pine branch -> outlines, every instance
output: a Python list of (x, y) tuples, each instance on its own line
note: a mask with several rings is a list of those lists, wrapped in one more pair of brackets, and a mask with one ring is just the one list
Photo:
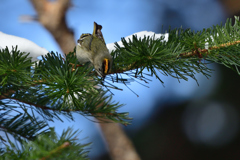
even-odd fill
[[(170, 75), (175, 78), (180, 79), (188, 80), (188, 77), (190, 77), (197, 81), (195, 77), (195, 73), (201, 73), (209, 78), (211, 70), (205, 66), (205, 64), (199, 62), (199, 58), (197, 57), (186, 58), (184, 59), (179, 57), (180, 54), (186, 52), (186, 47), (181, 45), (179, 42), (175, 42), (177, 38), (171, 37), (174, 39), (171, 41), (163, 41), (164, 37), (154, 40), (154, 38), (146, 37), (138, 39), (136, 36), (133, 36), (133, 40), (128, 42), (124, 39), (122, 39), (122, 44), (123, 42), (124, 47), (120, 47), (117, 43), (116, 45), (116, 49), (113, 53), (114, 60), (113, 75), (115, 72), (114, 82), (119, 82), (117, 81), (123, 82), (127, 80), (119, 78), (118, 73), (124, 73), (124, 75), (126, 71), (132, 70), (133, 77), (141, 80), (145, 78), (144, 74), (147, 75), (143, 72), (145, 68), (149, 73), (150, 77), (154, 75), (157, 79), (159, 79), (161, 83), (164, 83), (159, 76), (157, 72), (158, 72), (166, 76)], [(177, 33), (176, 29), (169, 34), (169, 40), (172, 35)]]
[(78, 131), (74, 131), (70, 128), (68, 128), (65, 132), (64, 130), (62, 134), (59, 138), (56, 134), (53, 129), (48, 133), (39, 135), (32, 141), (31, 142), (27, 141), (23, 141), (20, 143), (20, 147), (13, 143), (9, 140), (10, 145), (5, 149), (4, 150), (5, 152), (0, 156), (6, 159), (16, 160), (23, 159), (21, 160), (32, 159), (39, 159), (43, 160), (48, 159), (70, 159), (83, 160), (88, 159), (87, 156), (88, 152), (84, 148), (90, 145), (88, 144), (81, 144), (76, 142), (76, 138), (79, 133)]
[[(158, 39), (151, 37), (138, 38), (137, 36), (133, 35), (132, 40), (126, 41), (123, 37), (122, 39), (123, 47), (116, 43), (116, 50), (112, 54), (114, 58), (114, 66), (111, 74), (115, 76), (112, 78), (114, 82), (120, 82), (124, 83), (128, 80), (120, 78), (119, 73), (125, 74), (131, 72), (131, 76), (141, 80), (145, 78), (144, 73), (145, 68), (151, 76), (155, 76), (161, 83), (165, 83), (160, 79), (159, 73), (165, 76), (171, 76), (179, 80), (181, 79), (188, 80), (188, 77), (192, 78), (197, 81), (194, 75), (200, 73), (207, 77), (210, 77), (211, 70), (207, 66), (208, 63), (215, 62), (226, 66), (238, 72), (238, 68), (240, 65), (239, 46), (240, 38), (240, 27), (239, 18), (235, 16), (235, 23), (233, 26), (230, 18), (225, 25), (219, 25), (197, 32), (189, 30), (191, 29), (184, 30), (180, 28), (173, 30), (169, 29), (169, 33), (168, 42), (164, 41), (164, 36)], [(201, 61), (206, 60), (208, 61)]]
[[(12, 54), (6, 46), (6, 48), (1, 50), (0, 59), (0, 74), (1, 78), (0, 81), (0, 85), (4, 86), (5, 85), (8, 83), (14, 84), (16, 86), (24, 86), (31, 81), (31, 79), (30, 74), (31, 76), (30, 67), (32, 66), (33, 62), (31, 62), (31, 57), (28, 57), (29, 54), (23, 53), (17, 50), (17, 46), (14, 48), (13, 46), (12, 50)], [(20, 82), (28, 82), (26, 83), (18, 83)], [(14, 54), (14, 56), (11, 55)]]
[[(11, 103), (10, 100), (3, 100), (1, 101), (0, 102), (0, 108), (1, 112), (0, 117), (0, 131), (4, 132), (6, 135), (10, 135), (14, 137), (16, 141), (20, 141), (24, 139), (29, 140), (33, 140), (36, 136), (40, 134), (49, 132), (48, 130), (47, 123), (44, 123), (46, 122), (40, 120), (33, 115), (26, 114), (19, 110), (19, 107), (16, 106), (16, 103)], [(1, 137), (1, 142), (6, 142), (6, 137)]]
[[(9, 99), (28, 104), (27, 108), (31, 108), (38, 112), (45, 120), (52, 120), (53, 117), (61, 120), (58, 115), (59, 114), (65, 115), (72, 119), (71, 113), (74, 112), (87, 116), (104, 117), (126, 125), (130, 123), (125, 120), (129, 120), (126, 113), (116, 113), (117, 109), (122, 106), (111, 101), (111, 95), (106, 96), (106, 92), (99, 88), (98, 90), (95, 86), (99, 85), (100, 81), (101, 80), (91, 74), (92, 68), (87, 65), (76, 69), (73, 72), (71, 63), (77, 64), (77, 59), (72, 53), (67, 56), (65, 62), (59, 54), (52, 53), (46, 55), (43, 60), (36, 64), (34, 70), (28, 70), (24, 73), (26, 78), (23, 79), (18, 73), (21, 64), (20, 62), (16, 63), (12, 70), (16, 70), (17, 74), (12, 74), (11, 72), (7, 72), (10, 67), (4, 67), (7, 65), (12, 66), (13, 61), (8, 64), (4, 57), (0, 63), (2, 67), (3, 75), (0, 79), (7, 79), (4, 86), (0, 87), (1, 95), (0, 99)], [(1, 53), (2, 57), (7, 55), (10, 60), (19, 58), (25, 66), (25, 59), (21, 59), (21, 56), (27, 58), (24, 53), (14, 50), (12, 56), (8, 50), (7, 50)], [(33, 64), (29, 60), (28, 62), (27, 68)], [(100, 107), (96, 107), (100, 104), (104, 104)], [(15, 84), (17, 80), (19, 84)], [(22, 68), (26, 70), (23, 66)]]
[[(39, 134), (39, 131), (47, 127), (47, 125), (45, 122), (37, 120), (38, 119), (33, 120), (33, 118), (23, 114), (19, 114), (15, 116), (9, 117), (3, 116), (5, 117), (1, 116), (5, 114), (1, 114), (0, 121), (1, 125), (0, 126), (0, 130), (12, 135), (15, 139), (19, 140), (22, 138), (24, 138), (28, 140), (32, 140), (33, 139)], [(48, 131), (46, 130), (42, 131), (40, 133), (44, 133)]]
[[(0, 128), (7, 133), (11, 133), (17, 140), (21, 141), (21, 138), (32, 139), (36, 139), (37, 133), (41, 127), (36, 127), (28, 123), (35, 120), (28, 113), (28, 109), (35, 111), (46, 120), (51, 120), (54, 118), (61, 120), (58, 115), (62, 114), (72, 118), (71, 113), (76, 112), (85, 116), (93, 116), (124, 124), (128, 124), (129, 118), (126, 113), (118, 113), (117, 109), (123, 105), (111, 101), (111, 95), (107, 95), (107, 91), (105, 91), (101, 88), (103, 81), (96, 76), (91, 65), (87, 64), (77, 68), (78, 62), (73, 53), (69, 53), (65, 60), (57, 53), (50, 53), (43, 57), (41, 61), (32, 68), (33, 64), (26, 53), (22, 53), (16, 49), (10, 52), (7, 48), (0, 51), (0, 105), (5, 109), (14, 107), (6, 104), (15, 103), (25, 112), (16, 115), (7, 119), (1, 113), (2, 119), (0, 119), (3, 125)], [(195, 31), (179, 29), (169, 30), (169, 41), (163, 41), (163, 37), (156, 39), (150, 37), (138, 38), (134, 35), (132, 40), (127, 41), (122, 38), (123, 48), (116, 44), (116, 50), (112, 53), (114, 60), (114, 65), (111, 75), (112, 81), (126, 84), (129, 80), (136, 79), (142, 80), (148, 82), (147, 76), (155, 76), (162, 84), (163, 82), (159, 74), (166, 76), (171, 76), (174, 78), (188, 80), (189, 77), (197, 81), (195, 77), (195, 73), (201, 73), (207, 77), (210, 76), (211, 71), (206, 64), (210, 62), (215, 62), (226, 66), (240, 73), (237, 68), (240, 66), (239, 46), (240, 36), (240, 24), (237, 16), (234, 25), (231, 24), (231, 20), (228, 20), (225, 25), (216, 26), (196, 32)], [(40, 157), (44, 159), (52, 156), (56, 153), (69, 148), (65, 141), (60, 143), (49, 152)], [(121, 73), (131, 77), (128, 79), (122, 78)], [(41, 124), (42, 128), (46, 127), (43, 122), (35, 119)], [(31, 127), (26, 130), (22, 129), (27, 125)], [(145, 69), (149, 72), (145, 74)], [(6, 110), (6, 114), (10, 111)]]

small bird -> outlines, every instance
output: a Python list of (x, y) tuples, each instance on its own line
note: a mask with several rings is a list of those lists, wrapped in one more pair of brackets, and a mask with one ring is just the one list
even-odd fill
[(93, 34), (86, 33), (82, 34), (78, 40), (77, 39), (76, 54), (77, 58), (80, 63), (85, 63), (90, 61), (93, 65), (95, 69), (99, 76), (103, 77), (103, 78), (110, 72), (112, 64), (112, 57), (110, 54), (103, 37), (102, 32), (101, 33), (102, 26), (97, 24), (95, 21), (94, 24)]

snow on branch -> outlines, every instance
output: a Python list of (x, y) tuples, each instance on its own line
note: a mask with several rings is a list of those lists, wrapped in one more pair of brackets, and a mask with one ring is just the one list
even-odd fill
[(32, 57), (32, 61), (37, 61), (38, 59), (36, 58), (42, 55), (45, 55), (49, 52), (46, 49), (39, 46), (33, 42), (24, 38), (6, 34), (0, 31), (0, 49), (4, 49), (4, 48), (8, 47), (9, 50), (11, 50), (16, 47), (17, 47), (17, 50), (21, 50), (19, 51), (29, 53), (31, 54), (28, 56)]

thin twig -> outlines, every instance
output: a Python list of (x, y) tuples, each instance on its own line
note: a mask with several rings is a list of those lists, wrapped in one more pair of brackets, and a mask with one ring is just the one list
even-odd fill
[(41, 159), (38, 160), (44, 160), (48, 159), (51, 155), (56, 154), (56, 153), (61, 151), (63, 149), (68, 147), (69, 145), (70, 147), (70, 142), (64, 142), (62, 145), (51, 151), (50, 151), (49, 155), (46, 156), (41, 158)]
[(183, 57), (188, 57), (192, 56), (197, 55), (200, 53), (205, 53), (209, 54), (210, 49), (211, 50), (214, 50), (222, 48), (227, 47), (238, 44), (240, 43), (240, 40), (236, 40), (238, 41), (229, 42), (218, 45), (220, 46), (215, 46), (209, 47), (209, 49), (194, 48), (196, 49), (189, 52), (182, 53), (178, 56)]

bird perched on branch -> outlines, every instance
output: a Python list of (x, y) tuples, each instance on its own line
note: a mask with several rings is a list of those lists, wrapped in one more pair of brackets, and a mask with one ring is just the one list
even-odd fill
[(77, 58), (80, 63), (85, 63), (90, 61), (93, 65), (95, 69), (99, 76), (103, 77), (103, 78), (110, 72), (112, 64), (112, 56), (111, 56), (107, 47), (101, 31), (102, 27), (103, 26), (99, 25), (95, 22), (94, 21), (94, 26), (93, 33), (91, 34), (87, 33), (86, 35), (85, 33), (81, 35), (79, 39), (77, 40), (76, 53)]

